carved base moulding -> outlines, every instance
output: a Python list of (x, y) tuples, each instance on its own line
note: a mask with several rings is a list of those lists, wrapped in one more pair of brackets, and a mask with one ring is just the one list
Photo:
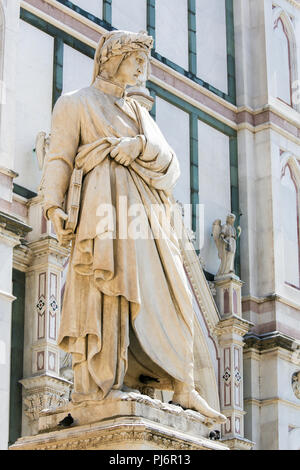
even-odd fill
[[(227, 446), (219, 442), (209, 440), (208, 435), (213, 424), (207, 422), (203, 416), (190, 410), (184, 411), (181, 407), (163, 403), (145, 396), (132, 393), (123, 395), (120, 399), (107, 399), (102, 402), (87, 402), (76, 405), (70, 403), (66, 408), (60, 408), (54, 412), (42, 412), (39, 421), (39, 435), (20, 438), (15, 444), (11, 446), (10, 450), (142, 450), (228, 450)], [(75, 422), (69, 427), (60, 428), (58, 424), (58, 423), (70, 413)]]
[(247, 451), (252, 450), (253, 446), (254, 448), (255, 443), (244, 438), (234, 438), (230, 439), (223, 439), (221, 442), (229, 447), (230, 450), (243, 450)]

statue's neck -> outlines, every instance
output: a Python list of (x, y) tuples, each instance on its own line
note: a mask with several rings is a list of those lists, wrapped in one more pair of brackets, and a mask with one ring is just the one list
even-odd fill
[(102, 76), (98, 76), (94, 84), (95, 87), (108, 94), (113, 95), (120, 98), (125, 96), (125, 86), (118, 83), (116, 80), (112, 81)]
[(127, 85), (122, 82), (117, 80), (117, 78), (114, 78), (113, 80), (101, 75), (99, 75), (98, 78), (105, 81), (106, 82), (116, 86), (123, 89), (125, 91), (126, 86)]

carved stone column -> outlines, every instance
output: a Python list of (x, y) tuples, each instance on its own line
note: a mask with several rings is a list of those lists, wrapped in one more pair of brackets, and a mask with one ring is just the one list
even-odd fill
[(60, 352), (57, 342), (57, 337), (60, 319), (61, 297), (61, 280), (64, 264), (69, 254), (69, 250), (59, 246), (49, 221), (45, 219), (42, 210), (42, 199), (38, 197), (30, 201), (29, 218), (33, 230), (28, 239), (28, 246), (31, 252), (31, 263), (26, 270), (24, 356), (24, 378), (21, 382), (24, 387), (23, 391), (24, 403), (23, 434), (34, 434), (37, 430), (37, 423), (38, 413), (45, 408), (55, 409), (57, 406), (68, 403), (71, 384), (68, 380), (60, 377)]
[(222, 427), (222, 440), (232, 449), (248, 450), (252, 447), (252, 443), (244, 438), (244, 420), (243, 385), (243, 348), (244, 344), (243, 337), (249, 330), (252, 325), (251, 323), (235, 315), (230, 315), (222, 319), (216, 327), (216, 334), (218, 337), (221, 354), (220, 367), (220, 400), (222, 413), (228, 417), (227, 422)]

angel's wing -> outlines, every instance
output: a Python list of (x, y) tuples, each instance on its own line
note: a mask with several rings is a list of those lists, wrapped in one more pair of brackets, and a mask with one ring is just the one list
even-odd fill
[(38, 133), (36, 139), (36, 146), (35, 144), (36, 153), (38, 161), (39, 167), (41, 169), (43, 168), (46, 151), (46, 138), (45, 140), (46, 133), (42, 131)]
[(221, 255), (222, 243), (220, 239), (220, 235), (222, 227), (220, 218), (214, 221), (212, 230), (212, 234), (216, 245), (218, 250), (218, 255), (221, 260)]

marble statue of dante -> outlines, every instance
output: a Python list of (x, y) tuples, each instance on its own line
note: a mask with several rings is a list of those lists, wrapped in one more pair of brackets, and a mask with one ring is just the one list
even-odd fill
[(221, 263), (218, 271), (217, 276), (219, 276), (232, 273), (233, 275), (235, 272), (234, 268), (234, 264), (236, 249), (236, 240), (240, 233), (237, 236), (237, 232), (234, 226), (235, 220), (236, 218), (234, 214), (229, 214), (226, 219), (226, 224), (221, 225), (221, 220), (217, 219), (213, 224), (213, 235), (216, 245), (218, 249), (218, 255), (221, 260)]
[[(74, 391), (72, 397), (73, 403), (91, 400), (99, 400), (115, 396), (118, 392), (141, 386), (140, 376), (152, 377), (157, 389), (174, 390), (173, 401), (185, 408), (193, 409), (219, 422), (224, 422), (227, 418), (211, 408), (195, 389), (193, 366), (193, 314), (192, 299), (183, 266), (178, 239), (173, 229), (166, 237), (157, 210), (167, 210), (172, 190), (180, 174), (178, 160), (149, 113), (134, 100), (126, 96), (126, 85), (134, 86), (147, 65), (153, 41), (146, 33), (132, 33), (120, 30), (103, 34), (96, 51), (92, 86), (62, 96), (58, 99), (53, 112), (50, 147), (48, 152), (43, 186), (45, 214), (53, 223), (59, 241), (63, 246), (73, 237), (73, 242), (64, 297), (58, 342), (61, 348), (72, 355), (74, 374)], [(63, 203), (74, 167), (83, 170), (84, 175), (78, 224), (74, 235), (63, 227), (66, 219)], [(126, 198), (128, 207), (138, 204), (142, 212), (141, 217), (146, 221), (150, 237), (120, 237), (120, 219), (130, 219), (130, 211), (121, 210), (117, 201)], [(99, 209), (111, 205), (116, 209), (111, 223), (99, 225)], [(154, 216), (150, 217), (150, 211), (154, 206)]]

